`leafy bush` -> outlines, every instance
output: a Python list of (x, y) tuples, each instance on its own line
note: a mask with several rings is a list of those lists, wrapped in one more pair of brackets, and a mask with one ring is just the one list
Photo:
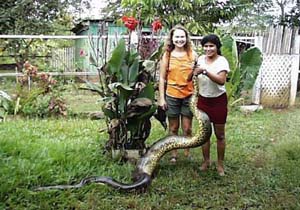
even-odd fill
[(16, 96), (15, 110), (20, 113), (26, 116), (42, 117), (46, 117), (54, 115), (61, 115), (65, 116), (67, 113), (67, 108), (63, 99), (60, 93), (60, 87), (57, 83), (49, 74), (45, 73), (38, 73), (38, 69), (34, 66), (32, 66), (28, 61), (24, 65), (24, 76), (20, 78), (16, 90)]

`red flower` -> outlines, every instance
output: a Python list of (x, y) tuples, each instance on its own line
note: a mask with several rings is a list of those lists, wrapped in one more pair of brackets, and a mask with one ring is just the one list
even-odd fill
[(139, 22), (134, 17), (130, 17), (124, 16), (123, 15), (122, 20), (125, 26), (126, 27), (131, 31), (135, 30), (135, 29)]
[(162, 29), (162, 24), (160, 20), (155, 20), (152, 24), (152, 29), (155, 33), (156, 32)]
[(80, 57), (86, 56), (85, 55), (85, 51), (82, 49), (81, 48), (79, 53)]

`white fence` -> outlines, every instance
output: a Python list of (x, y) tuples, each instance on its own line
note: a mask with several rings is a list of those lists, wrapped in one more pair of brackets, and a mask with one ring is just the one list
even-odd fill
[(267, 107), (281, 108), (294, 105), (296, 97), (299, 71), (299, 40), (298, 29), (289, 29), (281, 27), (276, 28), (271, 28), (260, 38), (261, 42), (257, 45), (261, 50), (263, 54), (263, 62), (253, 90), (253, 102), (257, 104), (261, 104)]
[[(292, 29), (278, 28), (270, 28), (268, 32), (264, 33), (263, 36), (257, 36), (253, 37), (241, 36), (233, 37), (238, 41), (259, 47), (263, 53), (263, 62), (254, 88), (252, 101), (257, 104), (261, 104), (265, 106), (274, 107), (285, 107), (289, 105), (294, 105), (296, 96), (299, 70), (299, 35), (295, 32), (299, 29), (290, 30)], [(74, 48), (67, 48), (53, 51), (52, 56), (51, 65), (60, 72), (53, 72), (52, 75), (96, 75), (96, 73), (88, 71), (80, 72), (75, 72), (75, 52)], [(0, 35), (0, 39), (3, 38), (19, 38), (28, 39), (32, 38), (47, 39), (81, 39), (98, 38), (98, 36), (93, 37), (89, 36), (31, 36), (25, 35), (21, 36), (13, 35)], [(195, 45), (199, 45), (202, 37), (191, 37), (191, 38)], [(0, 77), (7, 76), (17, 76), (17, 73), (0, 73)], [(116, 36), (112, 36), (113, 40), (117, 38)]]

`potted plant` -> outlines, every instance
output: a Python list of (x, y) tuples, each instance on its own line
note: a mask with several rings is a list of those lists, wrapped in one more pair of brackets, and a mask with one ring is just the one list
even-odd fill
[[(136, 28), (140, 22), (133, 17), (122, 17), (123, 24), (128, 28), (128, 41), (122, 38), (118, 42), (111, 54), (109, 60), (102, 65), (98, 66), (95, 58), (90, 59), (98, 69), (99, 74), (99, 84), (87, 82), (85, 87), (90, 90), (95, 91), (101, 96), (102, 106), (102, 110), (106, 121), (109, 138), (105, 145), (105, 150), (114, 153), (118, 151), (122, 159), (127, 159), (129, 151), (135, 150), (135, 153), (140, 155), (144, 152), (146, 147), (145, 142), (150, 133), (151, 127), (151, 123), (150, 118), (155, 115), (157, 108), (155, 97), (156, 85), (156, 71), (162, 50), (162, 45), (159, 45), (159, 40), (150, 36), (150, 48), (151, 56), (149, 52), (149, 46), (140, 45), (142, 44), (140, 37), (136, 48), (131, 46), (130, 42), (132, 33)], [(156, 20), (152, 25), (153, 33), (158, 33), (162, 27), (160, 20)], [(100, 34), (105, 42), (107, 36)], [(163, 118), (162, 121), (163, 125), (166, 126)], [(147, 49), (147, 54), (144, 50)]]

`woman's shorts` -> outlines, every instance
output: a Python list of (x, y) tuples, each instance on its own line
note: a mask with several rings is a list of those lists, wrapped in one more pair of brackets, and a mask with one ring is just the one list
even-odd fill
[(166, 112), (167, 116), (172, 118), (177, 117), (180, 115), (186, 116), (192, 118), (193, 114), (190, 109), (190, 102), (191, 96), (189, 96), (185, 98), (176, 98), (166, 95), (166, 100), (168, 107), (167, 111)]
[(225, 124), (226, 122), (228, 110), (227, 107), (228, 102), (226, 93), (223, 94), (217, 97), (211, 98), (204, 97), (199, 95), (198, 99), (197, 108), (205, 112), (209, 117), (211, 122), (217, 124)]

